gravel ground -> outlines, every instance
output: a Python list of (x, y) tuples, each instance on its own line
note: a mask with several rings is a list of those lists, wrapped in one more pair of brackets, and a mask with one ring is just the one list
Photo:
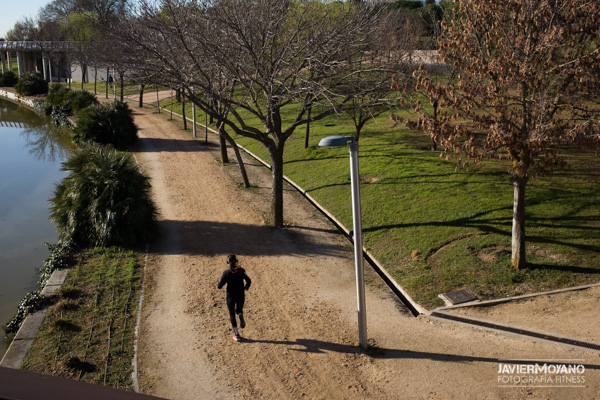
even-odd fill
[[(285, 190), (286, 229), (274, 230), (264, 223), (270, 201), (270, 172), (251, 161), (246, 162), (254, 189), (240, 189), (238, 166), (219, 164), (215, 137), (207, 145), (180, 130), (162, 114), (148, 108), (135, 109), (141, 139), (135, 154), (144, 171), (151, 177), (154, 196), (161, 213), (161, 239), (151, 245), (140, 333), (139, 364), (141, 390), (146, 393), (174, 399), (300, 399), (451, 399), (455, 398), (502, 399), (597, 398), (600, 391), (600, 354), (427, 318), (414, 318), (371, 271), (367, 273), (367, 304), (370, 351), (358, 350), (354, 270), (352, 248), (332, 226), (291, 189)], [(598, 290), (579, 295), (590, 301), (568, 298), (558, 304), (547, 303), (545, 311), (536, 301), (482, 310), (486, 319), (506, 318), (508, 322), (545, 329), (580, 324), (582, 338), (598, 336), (598, 313), (582, 316), (579, 309), (593, 310), (599, 296)], [(557, 387), (536, 381), (509, 387), (499, 379), (498, 367), (510, 360), (513, 364), (525, 359), (530, 363), (557, 362), (548, 360), (573, 360), (586, 366), (583, 387)], [(225, 257), (235, 252), (253, 280), (246, 302), (244, 342), (233, 342), (223, 293), (215, 285), (226, 266)], [(555, 320), (546, 326), (550, 312)]]

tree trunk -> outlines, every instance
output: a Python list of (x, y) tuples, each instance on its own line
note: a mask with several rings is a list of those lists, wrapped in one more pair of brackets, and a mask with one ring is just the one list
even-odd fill
[(307, 117), (308, 121), (306, 125), (305, 132), (304, 149), (307, 149), (309, 146), (310, 125), (310, 121), (312, 105), (307, 108)]
[(174, 103), (172, 95), (172, 91), (171, 94), (171, 96), (170, 101), (171, 99), (170, 116), (170, 120), (173, 120), (173, 107)]
[(145, 85), (143, 84), (140, 85), (139, 96), (139, 107), (142, 108), (143, 108), (143, 97)]
[(156, 85), (156, 89), (157, 105), (157, 110), (159, 114), (161, 111), (160, 101), (159, 96), (159, 90), (158, 85)]
[(269, 149), (272, 161), (272, 217), (273, 226), (276, 228), (283, 228), (283, 145), (279, 148)]
[(230, 135), (228, 135), (226, 131), (222, 128), (223, 135), (233, 148), (235, 156), (239, 166), (243, 182), (245, 188), (249, 188), (250, 184), (243, 160), (240, 153), (239, 149), (236, 143)]
[(181, 96), (182, 112), (183, 124), (183, 128), (185, 132), (187, 129), (187, 121), (185, 111), (186, 104), (185, 101), (185, 97), (183, 96)]
[(226, 145), (226, 140), (225, 135), (227, 134), (224, 129), (221, 126), (219, 129), (219, 140), (221, 155), (221, 160), (223, 164), (225, 164), (229, 162), (229, 160)]
[(525, 189), (527, 178), (525, 177), (521, 177), (515, 173), (511, 173), (511, 178), (510, 178), (514, 188), (513, 223), (512, 232), (512, 265), (516, 270), (525, 268), (526, 264), (525, 222)]
[(84, 90), (84, 84), (86, 81), (86, 77), (87, 67), (84, 63), (81, 68), (82, 74), (81, 86), (81, 90)]
[(124, 75), (123, 73), (119, 73), (120, 83), (120, 101), (123, 102), (124, 100)]
[(218, 127), (221, 149), (221, 156), (224, 163), (229, 162), (225, 141), (226, 140), (232, 147), (238, 163), (243, 182), (245, 188), (249, 188), (250, 184), (243, 160), (240, 153), (239, 149), (235, 141), (227, 132), (224, 127), (224, 124), (222, 124)]
[(359, 142), (360, 137), (362, 129), (364, 126), (367, 120), (364, 120), (355, 125), (355, 141), (358, 142)]
[[(433, 118), (436, 124), (437, 124), (438, 118), (438, 113), (439, 103), (437, 99), (432, 102), (433, 110)], [(431, 151), (436, 151), (437, 149), (437, 143), (432, 138), (431, 143)]]
[(230, 137), (228, 136), (230, 140), (230, 143), (233, 148), (240, 170), (240, 171), (245, 189), (250, 187), (250, 185), (247, 173), (245, 167), (245, 165), (242, 158), (238, 147), (234, 140)]

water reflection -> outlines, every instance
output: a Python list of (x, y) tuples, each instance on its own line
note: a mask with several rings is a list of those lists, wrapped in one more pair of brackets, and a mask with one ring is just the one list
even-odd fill
[(21, 134), (25, 141), (26, 146), (29, 148), (29, 153), (38, 160), (54, 162), (58, 160), (66, 160), (73, 149), (68, 129), (51, 123), (45, 123), (38, 126), (26, 128)]
[(24, 142), (30, 153), (36, 160), (54, 162), (67, 159), (74, 146), (71, 140), (70, 130), (66, 128), (51, 123), (48, 117), (38, 115), (30, 110), (8, 101), (0, 100), (0, 127), (20, 128)]
[[(44, 242), (56, 243), (57, 238), (55, 228), (49, 220), (49, 200), (56, 185), (66, 174), (61, 168), (61, 163), (66, 160), (72, 148), (69, 130), (52, 124), (49, 118), (41, 116), (22, 106), (0, 99), (0, 328), (14, 315), (18, 303), (26, 293), (37, 288), (37, 269), (49, 255)], [(2, 339), (3, 333), (0, 329), (0, 358), (6, 349)]]

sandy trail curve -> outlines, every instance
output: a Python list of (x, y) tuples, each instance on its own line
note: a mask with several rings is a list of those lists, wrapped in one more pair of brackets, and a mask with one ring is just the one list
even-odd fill
[[(274, 230), (263, 222), (269, 204), (270, 172), (248, 160), (250, 179), (259, 188), (249, 190), (239, 189), (237, 165), (220, 165), (216, 158), (218, 150), (213, 136), (207, 145), (178, 129), (164, 116), (149, 108), (136, 109), (136, 122), (140, 128), (140, 140), (135, 154), (143, 169), (152, 179), (154, 197), (160, 209), (162, 237), (150, 246), (146, 296), (142, 314), (139, 351), (140, 388), (142, 392), (173, 399), (310, 399), (531, 398), (594, 398), (600, 391), (600, 358), (598, 354), (428, 319), (412, 317), (372, 272), (367, 273), (367, 303), (369, 339), (373, 346), (367, 353), (358, 349), (354, 271), (352, 249), (327, 221), (291, 190), (285, 192), (286, 229)], [(586, 363), (586, 388), (498, 388), (498, 359), (581, 359)], [(236, 253), (254, 282), (247, 295), (245, 312), (247, 327), (241, 333), (246, 340), (238, 344), (232, 340), (224, 293), (215, 287), (225, 265), (225, 257), (231, 253)]]

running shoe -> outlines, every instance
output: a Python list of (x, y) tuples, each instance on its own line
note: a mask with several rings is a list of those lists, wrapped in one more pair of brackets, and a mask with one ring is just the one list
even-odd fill
[(244, 329), (246, 325), (243, 315), (244, 314), (238, 314), (240, 322), (240, 328)]
[(234, 341), (238, 342), (238, 341), (242, 340), (241, 339), (240, 335), (238, 335), (234, 334), (233, 337)]

